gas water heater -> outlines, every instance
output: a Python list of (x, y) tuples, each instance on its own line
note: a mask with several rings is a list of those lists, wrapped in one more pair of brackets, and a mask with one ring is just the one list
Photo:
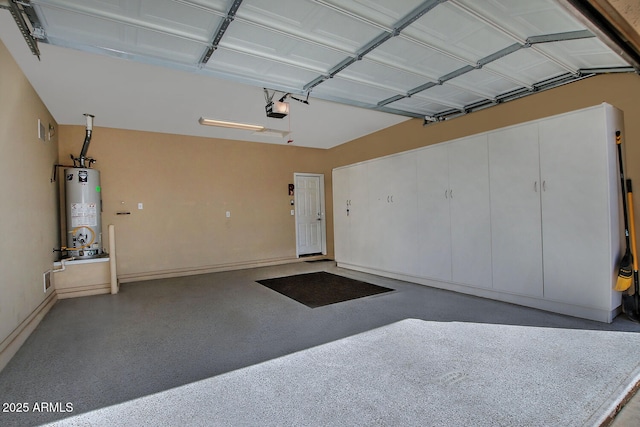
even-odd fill
[(102, 207), (101, 196), (100, 175), (99, 171), (90, 168), (95, 160), (86, 156), (91, 138), (93, 121), (93, 116), (86, 113), (86, 135), (80, 156), (76, 158), (72, 157), (75, 166), (64, 169), (65, 183), (66, 217), (67, 244), (66, 249), (70, 257), (79, 258), (93, 258), (103, 254), (101, 216)]

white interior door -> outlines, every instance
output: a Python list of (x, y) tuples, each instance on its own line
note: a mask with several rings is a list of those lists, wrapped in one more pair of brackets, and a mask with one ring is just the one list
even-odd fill
[(295, 191), (295, 207), (297, 252), (297, 256), (315, 254), (326, 254), (326, 227), (324, 207), (324, 175), (320, 174), (302, 174), (294, 173)]

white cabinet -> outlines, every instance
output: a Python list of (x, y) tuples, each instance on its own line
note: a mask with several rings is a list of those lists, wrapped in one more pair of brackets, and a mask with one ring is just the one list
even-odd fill
[(542, 211), (544, 283), (544, 295), (546, 299), (587, 307), (613, 310), (619, 303), (620, 295), (612, 291), (613, 278), (616, 274), (615, 267), (620, 249), (620, 236), (618, 206), (618, 189), (615, 131), (622, 130), (622, 118), (609, 104), (556, 117), (539, 122), (541, 179), (542, 183)]
[(417, 231), (419, 243), (418, 255), (420, 267), (418, 272), (418, 276), (451, 282), (452, 271), (451, 250), (451, 223), (449, 199), (450, 195), (449, 174), (449, 152), (447, 144), (438, 144), (416, 152), (418, 199), (418, 227)]
[(452, 281), (484, 288), (492, 288), (491, 231), (487, 135), (480, 135), (457, 140), (449, 144), (449, 168), (451, 224), (452, 270)]
[(612, 290), (617, 273), (616, 264), (621, 252), (620, 204), (615, 139), (616, 130), (623, 130), (622, 113), (608, 104), (443, 143), (334, 170), (334, 210), (336, 259), (339, 265), (419, 283), (601, 321), (611, 321), (620, 303), (620, 294)]
[(334, 238), (334, 255), (337, 260), (347, 261), (352, 253), (350, 246), (350, 241), (349, 234), (350, 230), (349, 201), (349, 176), (350, 168), (333, 169), (332, 178), (333, 206)]
[(423, 277), (448, 281), (487, 288), (491, 288), (491, 248), (488, 159), (486, 134), (462, 139), (422, 149), (414, 153), (416, 158), (418, 190), (417, 194), (419, 223), (418, 230), (418, 251), (420, 266), (418, 274)]
[(333, 169), (333, 191), (334, 249), (336, 260), (350, 264), (367, 265), (369, 238), (369, 212), (367, 163), (344, 168)]
[(373, 161), (368, 164), (369, 188), (369, 235), (371, 239), (369, 264), (385, 271), (416, 275), (419, 268), (417, 261), (418, 239), (417, 235), (416, 162), (414, 154), (400, 154)]
[(497, 131), (489, 134), (490, 184), (493, 288), (500, 291), (537, 297), (543, 297), (542, 229), (540, 197), (541, 190), (538, 135), (538, 123), (532, 123)]

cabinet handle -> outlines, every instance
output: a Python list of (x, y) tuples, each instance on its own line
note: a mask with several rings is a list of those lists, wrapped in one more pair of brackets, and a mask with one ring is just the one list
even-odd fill
[(546, 191), (546, 180), (543, 180), (542, 185), (542, 190), (545, 191)]
[(450, 193), (450, 199), (454, 198), (453, 197), (453, 191), (451, 188)]
[(534, 184), (534, 190), (537, 194), (537, 181), (535, 181)]
[(448, 199), (448, 190), (445, 190), (444, 195), (445, 193), (445, 198)]
[(391, 203), (393, 203), (393, 195), (390, 196)]

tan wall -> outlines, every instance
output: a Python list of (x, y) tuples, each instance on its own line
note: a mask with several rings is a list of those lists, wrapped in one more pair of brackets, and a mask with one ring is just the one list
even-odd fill
[[(293, 172), (325, 173), (328, 255), (333, 256), (333, 236), (331, 170), (335, 167), (453, 139), (464, 136), (606, 102), (625, 110), (626, 126), (627, 176), (640, 179), (636, 165), (640, 159), (640, 122), (632, 119), (640, 114), (636, 99), (640, 99), (640, 76), (626, 74), (595, 77), (444, 122), (423, 127), (420, 120), (409, 121), (328, 150), (319, 150), (297, 147), (100, 128), (98, 116), (88, 156), (98, 159), (95, 168), (101, 171), (104, 203), (103, 230), (110, 224), (115, 224), (118, 249), (118, 275), (126, 280), (157, 274), (178, 274), (214, 268), (226, 268), (295, 259), (295, 239), (294, 218), (289, 215), (290, 208), (287, 184), (293, 182)], [(78, 155), (84, 139), (84, 126), (60, 126), (60, 161), (68, 164), (69, 154)], [(129, 211), (132, 215), (118, 216), (117, 211)], [(144, 210), (136, 209), (139, 202), (144, 203)], [(225, 211), (231, 211), (231, 218), (225, 218)]]
[(640, 77), (634, 74), (611, 74), (594, 77), (529, 96), (447, 121), (423, 126), (420, 119), (411, 120), (341, 145), (330, 150), (331, 160), (335, 166), (345, 165), (398, 152), (404, 151), (515, 124), (607, 102), (625, 111), (626, 143), (629, 159), (640, 159), (640, 122), (636, 119), (640, 113), (640, 105), (637, 101), (640, 91)]
[[(640, 222), (640, 139), (640, 76), (633, 74), (612, 74), (593, 77), (557, 88), (545, 91), (448, 121), (422, 126), (422, 121), (417, 119), (408, 121), (339, 146), (329, 150), (330, 160), (334, 167), (340, 166), (433, 144), (518, 123), (537, 119), (606, 102), (616, 106), (624, 112), (625, 122), (624, 146), (625, 150), (625, 176), (634, 180), (634, 208), (636, 220)], [(635, 228), (638, 241), (640, 243), (640, 223)]]
[(43, 288), (43, 273), (53, 267), (54, 255), (52, 249), (58, 245), (57, 210), (58, 203), (55, 185), (50, 182), (51, 171), (57, 157), (57, 135), (45, 142), (38, 139), (37, 120), (41, 119), (47, 128), (49, 124), (58, 126), (2, 42), (0, 40), (0, 149), (2, 153), (0, 158), (0, 255), (0, 354), (9, 343), (5, 341), (17, 327), (29, 317), (51, 292), (45, 294)]
[[(109, 223), (116, 226), (118, 276), (126, 281), (159, 273), (170, 275), (209, 269), (225, 268), (296, 259), (294, 216), (290, 215), (291, 206), (287, 188), (295, 172), (323, 173), (328, 181), (331, 171), (326, 160), (327, 151), (299, 147), (214, 139), (103, 128), (98, 126), (100, 118), (96, 116), (93, 135), (88, 155), (98, 161), (93, 167), (101, 172), (103, 207), (103, 241), (106, 248), (106, 230)], [(69, 165), (69, 155), (79, 156), (85, 134), (84, 126), (60, 126), (60, 161)], [(132, 212), (130, 215), (115, 215), (120, 211)], [(143, 203), (143, 210), (137, 210), (137, 203)], [(229, 219), (224, 215), (228, 210), (232, 214)]]

